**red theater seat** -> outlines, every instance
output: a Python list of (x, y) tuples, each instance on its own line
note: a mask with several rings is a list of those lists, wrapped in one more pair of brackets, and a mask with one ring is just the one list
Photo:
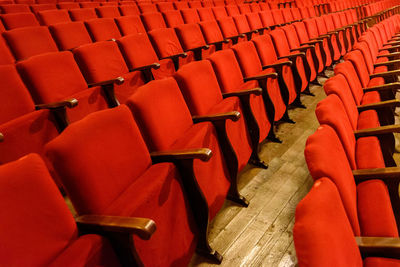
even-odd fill
[(13, 13), (1, 15), (1, 19), (5, 28), (8, 30), (16, 29), (17, 28), (28, 27), (39, 26), (39, 23), (33, 13), (29, 12), (30, 13)]
[(72, 20), (75, 21), (84, 21), (98, 18), (94, 8), (82, 8), (78, 9), (72, 9), (68, 11)]
[(72, 20), (71, 19), (67, 10), (49, 10), (45, 11), (41, 11), (37, 14), (42, 25), (46, 25), (47, 26), (55, 24), (62, 23), (70, 22)]
[(60, 51), (71, 50), (82, 45), (87, 44), (93, 42), (83, 22), (81, 21), (77, 21), (75, 22), (61, 23), (54, 25), (49, 26), (49, 29)]
[(211, 47), (207, 45), (199, 25), (197, 24), (184, 24), (176, 27), (175, 30), (182, 46), (184, 50), (188, 52), (193, 51), (195, 60), (199, 60), (204, 59), (211, 55), (215, 50), (215, 46), (211, 46)]
[(98, 18), (98, 19), (94, 19), (86, 21), (85, 20), (85, 25), (87, 28), (91, 36), (94, 41), (104, 41), (108, 40), (117, 39), (121, 37), (121, 33), (118, 28), (113, 18)]
[(146, 29), (145, 29), (139, 16), (135, 15), (126, 15), (114, 19), (119, 29), (123, 36), (132, 34), (141, 33), (146, 33)]

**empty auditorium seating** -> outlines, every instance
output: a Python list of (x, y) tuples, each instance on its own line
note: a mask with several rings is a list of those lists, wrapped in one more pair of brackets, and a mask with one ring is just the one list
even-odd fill
[(4, 27), (8, 30), (10, 30), (18, 28), (35, 26), (39, 26), (39, 23), (36, 18), (34, 14), (29, 12), (30, 13), (13, 13), (1, 15), (1, 17)]
[(135, 15), (131, 15), (127, 16), (123, 16), (115, 18), (115, 21), (122, 35), (126, 35), (140, 33), (146, 33), (146, 29), (145, 29), (139, 16)]
[(68, 11), (72, 20), (75, 21), (83, 21), (87, 20), (94, 19), (98, 18), (94, 8), (82, 8), (78, 9), (71, 9)]
[(176, 32), (181, 44), (184, 51), (192, 51), (194, 55), (193, 55), (195, 60), (199, 60), (207, 58), (211, 54), (215, 51), (215, 46), (208, 46), (205, 41), (199, 25), (197, 24), (184, 24), (175, 27)]
[[(1, 248), (0, 253), (3, 263), (7, 265), (76, 265), (83, 264), (87, 265), (120, 266), (120, 262), (116, 256), (111, 245), (106, 238), (95, 234), (85, 234), (78, 236), (78, 227), (63, 198), (50, 176), (42, 159), (37, 154), (31, 154), (17, 161), (0, 166), (1, 180), (1, 193), (3, 206), (1, 228), (8, 231), (1, 231), (1, 237), (8, 245)], [(128, 233), (137, 227), (132, 219), (130, 227), (128, 220), (126, 223)], [(105, 223), (109, 226), (110, 232), (118, 230), (119, 226)]]
[(40, 20), (42, 25), (53, 25), (53, 24), (69, 22), (71, 21), (71, 19), (67, 10), (48, 10), (46, 11), (42, 11), (38, 12), (39, 21)]
[[(197, 230), (193, 220), (193, 215), (189, 209), (188, 200), (183, 192), (182, 183), (177, 168), (171, 163), (152, 164), (152, 162), (170, 161), (175, 158), (190, 159), (200, 158), (206, 161), (210, 158), (210, 150), (188, 150), (179, 155), (173, 152), (158, 155), (149, 153), (129, 110), (125, 105), (117, 108), (92, 114), (84, 119), (72, 125), (61, 135), (46, 146), (47, 156), (56, 170), (60, 175), (73, 204), (79, 215), (91, 215), (137, 217), (149, 218), (156, 223), (157, 229), (149, 240), (143, 240), (137, 236), (133, 236), (134, 248), (145, 265), (150, 266), (168, 266), (174, 263), (185, 265), (189, 262), (196, 246), (196, 238)], [(80, 166), (85, 161), (85, 168)], [(179, 220), (175, 217), (179, 213)]]
[(54, 25), (49, 25), (49, 29), (55, 42), (56, 42), (58, 47), (60, 51), (71, 50), (82, 45), (87, 44), (93, 42), (83, 22), (81, 21), (76, 21), (74, 22), (61, 23)]
[(85, 20), (85, 24), (93, 40), (98, 41), (103, 41), (108, 40), (117, 39), (121, 37), (121, 34), (117, 26), (112, 18), (97, 18), (99, 19), (94, 19), (86, 21)]

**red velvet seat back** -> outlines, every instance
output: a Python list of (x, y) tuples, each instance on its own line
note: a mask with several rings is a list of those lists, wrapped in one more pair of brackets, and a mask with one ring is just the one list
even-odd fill
[(178, 26), (184, 24), (184, 21), (181, 14), (179, 10), (167, 10), (169, 11), (164, 11), (162, 14), (166, 23), (168, 27), (173, 28)]
[(15, 61), (14, 57), (11, 52), (3, 37), (1, 35), (0, 38), (0, 65), (11, 64), (13, 64)]
[(252, 3), (250, 4), (251, 12), (258, 12), (262, 11), (261, 7), (260, 7), (259, 3)]
[(255, 30), (262, 29), (263, 27), (263, 25), (259, 15), (258, 12), (253, 12), (255, 13), (249, 13), (245, 15), (247, 19), (251, 30)]
[(232, 17), (228, 17), (226, 18), (225, 18), (217, 20), (220, 27), (222, 33), (225, 38), (234, 37), (232, 36), (237, 36), (239, 33), (235, 25), (235, 23)]
[(316, 38), (320, 35), (318, 31), (318, 26), (317, 28), (316, 20), (314, 19), (307, 19), (303, 21), (307, 29), (308, 34), (310, 38)]
[(222, 41), (224, 38), (222, 33), (216, 21), (205, 21), (199, 23), (200, 26), (205, 39), (207, 43), (212, 43)]
[(227, 12), (228, 15), (232, 17), (233, 16), (239, 15), (241, 14), (237, 5), (228, 5), (224, 8), (226, 8)]
[(113, 79), (129, 72), (128, 68), (125, 63), (124, 59), (120, 51), (116, 42), (110, 41), (104, 41), (102, 42), (98, 42), (81, 46), (73, 50), (74, 57), (86, 79), (87, 83), (92, 83), (104, 81)]
[(200, 18), (198, 14), (196, 9), (190, 8), (191, 9), (187, 8), (189, 9), (181, 9), (180, 11), (182, 16), (185, 23), (200, 23)]
[(0, 84), (0, 102), (1, 100), (0, 109), (0, 124), (1, 124), (33, 111), (35, 110), (34, 104), (32, 99), (27, 89), (22, 81), (13, 65), (2, 65), (0, 68), (0, 76), (2, 77), (2, 81)]
[(295, 28), (300, 42), (301, 44), (305, 43), (309, 41), (309, 38), (307, 30), (305, 25), (304, 22), (296, 22), (292, 24)]
[(117, 40), (119, 46), (129, 69), (132, 69), (152, 64), (158, 62), (158, 58), (152, 46), (147, 34), (141, 33), (133, 34), (123, 37)]
[(1, 12), (5, 14), (12, 13), (22, 13), (31, 12), (28, 5), (24, 4), (3, 4), (5, 5), (1, 5), (0, 8)]
[(110, 18), (98, 18), (100, 19), (95, 19), (87, 21), (85, 21), (85, 24), (93, 40), (98, 41), (104, 41), (113, 39), (117, 39), (121, 37), (121, 34), (116, 24), (115, 23), (114, 19)]
[(364, 58), (369, 74), (375, 73), (374, 72), (374, 60), (377, 58), (373, 58), (368, 46), (369, 45), (365, 42), (358, 42), (354, 45), (353, 49), (361, 51), (362, 55), (363, 59)]
[(271, 13), (273, 17), (276, 24), (284, 24), (285, 22), (282, 12), (282, 10), (280, 9), (271, 9)]
[(114, 19), (119, 29), (123, 36), (139, 33), (146, 33), (146, 29), (145, 29), (139, 16), (135, 15), (131, 15), (127, 16), (122, 16)]
[(352, 126), (353, 130), (357, 130), (358, 114), (357, 106), (353, 96), (352, 91), (345, 77), (341, 74), (337, 74), (327, 80), (324, 84), (324, 90), (327, 95), (335, 94), (339, 97), (343, 104), (346, 110), (348, 118)]
[(199, 47), (206, 45), (204, 38), (199, 25), (197, 24), (182, 24), (184, 25), (180, 25), (175, 28), (178, 38), (179, 38), (183, 48), (185, 50), (193, 49)]
[(174, 1), (173, 3), (176, 9), (180, 10), (181, 9), (188, 9), (190, 4), (190, 8), (201, 8), (202, 6), (200, 1), (192, 1), (188, 2), (184, 1)]
[(362, 87), (362, 85), (359, 79), (356, 71), (353, 65), (350, 61), (344, 61), (344, 62), (337, 64), (335, 68), (334, 69), (335, 75), (342, 74), (346, 79), (352, 91), (354, 99), (357, 105), (360, 105), (364, 94)]
[(124, 105), (111, 110), (104, 111), (90, 115), (80, 121), (69, 126), (61, 135), (46, 146), (46, 154), (56, 170), (63, 178), (63, 182), (73, 203), (79, 214), (103, 214), (110, 204), (127, 189), (129, 185), (133, 182), (149, 168), (151, 164), (149, 153), (129, 110)]
[(289, 55), (291, 53), (290, 50), (289, 44), (285, 33), (283, 29), (277, 28), (279, 29), (275, 29), (269, 33), (274, 43), (277, 54), (279, 56)]
[(64, 23), (72, 21), (67, 10), (48, 10), (46, 11), (40, 11), (38, 14), (38, 16), (40, 20), (42, 25), (51, 25), (59, 23)]
[(91, 43), (92, 40), (83, 22), (79, 21), (74, 22), (62, 23), (58, 24), (49, 26), (49, 29), (58, 47), (61, 51), (66, 50), (70, 50), (85, 44)]
[(148, 32), (149, 37), (157, 54), (159, 58), (164, 58), (169, 56), (178, 54), (183, 52), (183, 50), (181, 46), (178, 38), (173, 28), (164, 28), (163, 29), (159, 29)]
[(290, 48), (293, 49), (299, 47), (300, 47), (300, 42), (298, 38), (298, 36), (296, 30), (293, 25), (287, 25), (280, 28), (283, 29), (285, 31), (286, 37), (288, 41)]
[(301, 13), (300, 12), (299, 8), (292, 7), (291, 9), (290, 7), (290, 10), (292, 14), (293, 19), (296, 20), (301, 20), (303, 18)]
[[(150, 150), (150, 151), (161, 150), (168, 150), (174, 142), (182, 136), (193, 124), (191, 116), (184, 99), (175, 80), (171, 78), (153, 81), (143, 86), (128, 100), (127, 104), (131, 109), (134, 115), (143, 119), (138, 121), (140, 129), (143, 131), (143, 136)], [(141, 123), (141, 121), (148, 121), (149, 123)], [(150, 106), (158, 108), (148, 109)]]
[(249, 77), (257, 75), (258, 73), (262, 71), (262, 65), (256, 49), (253, 42), (243, 42), (233, 46), (232, 48), (236, 55), (241, 67), (242, 73), (243, 73), (245, 77)]
[(39, 266), (48, 266), (73, 240), (77, 239), (77, 229), (74, 219), (57, 187), (52, 180), (44, 163), (37, 154), (31, 154), (9, 164), (0, 166), (0, 172), (1, 218), (1, 228), (7, 230), (0, 232), (1, 240), (7, 244), (0, 249), (0, 256), (4, 265), (11, 266), (19, 265), (22, 266), (34, 265)]
[(259, 15), (264, 27), (268, 27), (271, 26), (276, 25), (274, 19), (270, 10), (266, 10), (266, 11), (259, 12)]
[(158, 10), (155, 4), (143, 2), (139, 3), (137, 3), (138, 6), (142, 14), (144, 13), (157, 12), (158, 12)]
[(327, 125), (321, 125), (314, 134), (307, 139), (305, 150), (305, 157), (310, 173), (314, 180), (317, 180), (323, 177), (327, 177), (333, 181), (338, 188), (346, 213), (352, 227), (355, 236), (360, 236), (360, 229), (357, 211), (357, 199), (356, 186), (349, 163), (342, 145), (334, 129)]
[(316, 181), (310, 191), (306, 196), (297, 206), (295, 216), (295, 223), (293, 231), (293, 237), (299, 266), (323, 266), (327, 265), (334, 266), (355, 266), (359, 267), (363, 266), (362, 259), (352, 231), (351, 226), (348, 221), (339, 193), (334, 183), (327, 178), (322, 178)]
[[(58, 50), (57, 46), (52, 37), (47, 27), (42, 26), (40, 27), (29, 27), (16, 29), (5, 32), (3, 34), (4, 37), (12, 51), (14, 56), (15, 56), (16, 60), (23, 60), (35, 55), (38, 55), (43, 53), (59, 51)], [(25, 41), (29, 39), (29, 42)]]
[(156, 3), (156, 5), (159, 11), (162, 12), (170, 10), (175, 10), (175, 9), (172, 2), (158, 2), (160, 3)]
[(203, 7), (205, 8), (200, 8), (197, 10), (201, 21), (207, 21), (214, 20), (216, 19), (212, 10), (210, 7)]
[(78, 66), (75, 61), (71, 52), (64, 52), (48, 53), (30, 58), (17, 64), (17, 67), (25, 83), (29, 89), (36, 104), (37, 103), (50, 103), (64, 100), (78, 92), (87, 88), (87, 85), (84, 78), (81, 73)]
[(243, 15), (234, 16), (233, 19), (235, 23), (237, 29), (239, 33), (246, 33), (251, 31), (251, 30), (245, 15), (241, 14)]
[(370, 80), (369, 77), (369, 73), (363, 56), (361, 51), (357, 50), (353, 50), (345, 55), (344, 58), (346, 61), (350, 61), (353, 65), (358, 75), (358, 76), (363, 88), (366, 88)]
[(79, 3), (73, 2), (59, 2), (61, 3), (57, 3), (57, 7), (60, 9), (73, 9), (80, 8)]
[(241, 13), (242, 14), (251, 13), (251, 9), (249, 4), (239, 4), (238, 7)]
[(124, 16), (140, 15), (140, 11), (136, 4), (132, 4), (134, 5), (122, 5), (119, 7), (120, 9), (121, 14)]
[(34, 14), (29, 12), (30, 13), (13, 13), (1, 15), (1, 18), (4, 25), (7, 30), (10, 30), (18, 28), (28, 27), (39, 26), (39, 23), (36, 18)]
[(73, 9), (69, 10), (69, 12), (70, 16), (73, 21), (84, 21), (98, 18), (94, 8), (81, 8), (79, 9)]
[(117, 6), (102, 6), (96, 8), (96, 12), (100, 18), (115, 18), (121, 16), (121, 14)]
[(179, 69), (174, 76), (178, 83), (182, 93), (190, 110), (193, 115), (207, 115), (212, 108), (223, 100), (216, 75), (215, 74), (209, 61), (200, 61), (188, 64)]
[(349, 120), (345, 109), (340, 99), (337, 95), (333, 94), (328, 96), (324, 99), (318, 103), (315, 113), (320, 124), (324, 124), (328, 125), (334, 129), (342, 143), (351, 167), (353, 169), (357, 169), (356, 161), (355, 157), (356, 145), (356, 140), (354, 135), (353, 128)]
[(291, 9), (287, 8), (283, 9), (282, 10), (282, 14), (284, 18), (284, 21), (288, 23), (289, 22), (290, 22), (294, 21), (293, 14), (292, 16)]
[(218, 19), (223, 18), (228, 16), (227, 12), (224, 6), (219, 6), (217, 7), (213, 7), (212, 10), (215, 18)]
[(141, 18), (145, 27), (147, 31), (151, 31), (157, 29), (166, 28), (167, 26), (161, 13), (159, 12), (153, 12), (149, 13), (145, 13), (141, 15)]

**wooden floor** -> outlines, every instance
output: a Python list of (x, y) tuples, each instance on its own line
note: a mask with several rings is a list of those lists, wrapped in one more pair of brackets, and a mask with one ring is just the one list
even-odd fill
[[(270, 167), (265, 170), (248, 166), (241, 173), (239, 183), (240, 191), (250, 202), (249, 208), (242, 208), (227, 200), (222, 209), (210, 225), (210, 238), (212, 247), (224, 256), (221, 266), (296, 266), (297, 261), (292, 236), (292, 230), (294, 223), (294, 214), (297, 203), (306, 195), (313, 183), (304, 159), (304, 149), (306, 140), (316, 129), (319, 125), (314, 112), (317, 103), (325, 97), (322, 86), (311, 85), (311, 90), (316, 96), (302, 96), (302, 101), (308, 109), (294, 109), (289, 111), (289, 115), (297, 124), (283, 123), (278, 128), (277, 135), (283, 142), (282, 144), (272, 143), (264, 143), (260, 152), (261, 157)], [(204, 258), (196, 254), (192, 259), (190, 266), (218, 266), (209, 262)], [(322, 83), (327, 79), (317, 78)], [(332, 76), (333, 72), (326, 71), (328, 75)]]

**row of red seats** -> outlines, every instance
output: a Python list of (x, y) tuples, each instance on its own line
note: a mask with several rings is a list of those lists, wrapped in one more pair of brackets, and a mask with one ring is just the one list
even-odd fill
[[(150, 82), (139, 88), (124, 102), (130, 107), (122, 106), (94, 113), (99, 109), (117, 106), (111, 90), (131, 88), (132, 74), (126, 74), (125, 85), (120, 77), (104, 82), (100, 75), (109, 73), (109, 66), (119, 75), (125, 75), (128, 70), (117, 67), (124, 64), (123, 60), (115, 61), (116, 57), (101, 58), (112, 50), (121, 53), (113, 41), (98, 42), (74, 49), (75, 58), (81, 66), (87, 65), (87, 73), (96, 72), (102, 81), (89, 88), (71, 52), (54, 52), (33, 56), (16, 64), (19, 74), (13, 65), (0, 66), (4, 80), (1, 92), (6, 94), (4, 108), (9, 118), (1, 125), (0, 130), (4, 135), (2, 150), (6, 156), (21, 152), (21, 147), (29, 151), (42, 152), (55, 179), (63, 185), (79, 214), (92, 216), (77, 219), (85, 227), (103, 222), (103, 227), (110, 229), (109, 217), (104, 219), (98, 215), (151, 217), (156, 221), (158, 229), (148, 242), (136, 237), (132, 240), (130, 235), (110, 235), (112, 243), (119, 255), (131, 250), (133, 244), (143, 262), (150, 266), (184, 265), (188, 262), (195, 248), (217, 261), (222, 257), (208, 246), (207, 225), (221, 207), (225, 197), (246, 206), (247, 202), (238, 192), (236, 182), (237, 174), (248, 161), (264, 166), (257, 156), (257, 145), (268, 136), (273, 122), (281, 119), (291, 121), (285, 116), (289, 103), (296, 104), (301, 91), (305, 91), (310, 81), (315, 80), (318, 67), (312, 65), (312, 46), (300, 48), (306, 53), (296, 53), (296, 47), (287, 38), (297, 36), (286, 32), (302, 28), (306, 31), (306, 23), (298, 22), (253, 39), (212, 54), (209, 59), (187, 64), (179, 69), (173, 77)], [(93, 253), (89, 248), (101, 242), (107, 248), (105, 240), (90, 241), (86, 244), (73, 246), (72, 250), (66, 249), (77, 238), (75, 234), (66, 238), (68, 244), (56, 246), (52, 241), (44, 242), (53, 248), (49, 258), (48, 250), (34, 251), (26, 260), (30, 262), (51, 262), (57, 257), (56, 265), (62, 265), (72, 258), (82, 262), (82, 253)], [(125, 225), (125, 232), (136, 233), (143, 238), (149, 238), (154, 229), (153, 221), (146, 220), (132, 230)], [(37, 96), (41, 95), (45, 104), (55, 99), (64, 100), (56, 104), (35, 106), (52, 110), (33, 111), (34, 105), (26, 87)], [(70, 96), (79, 100), (79, 111), (73, 115), (74, 108), (67, 112), (72, 122), (60, 135), (57, 131), (65, 127), (65, 106), (73, 107), (77, 104), (76, 100), (66, 100)], [(49, 177), (37, 156), (28, 156), (16, 164), (30, 160), (50, 184)], [(4, 256), (12, 263), (25, 247), (10, 247)], [(327, 37), (317, 35), (317, 43), (332, 42), (333, 32)], [(290, 75), (303, 73), (298, 81), (290, 86)], [(15, 237), (16, 230), (4, 233), (4, 241)], [(18, 90), (22, 99), (15, 102), (8, 101), (10, 95), (16, 97)], [(278, 77), (279, 87), (271, 67), (283, 74)], [(170, 160), (176, 164), (150, 164)], [(61, 121), (60, 129), (53, 125), (53, 120)], [(23, 168), (31, 177), (34, 170)], [(108, 248), (98, 254), (111, 253)], [(163, 151), (149, 154), (147, 146), (152, 151)], [(69, 218), (72, 230), (77, 230)], [(133, 260), (126, 254), (123, 260)], [(42, 226), (40, 220), (32, 225)], [(157, 177), (158, 183), (148, 177)], [(83, 232), (93, 230), (84, 227)], [(57, 229), (50, 234), (58, 235)], [(282, 58), (278, 62), (276, 53)], [(280, 77), (287, 77), (280, 83)], [(7, 172), (10, 165), (4, 165)], [(357, 28), (358, 24), (347, 29)]]
[[(51, 4), (67, 2), (101, 2), (99, 3), (108, 2), (124, 2), (147, 3), (168, 2), (176, 2), (172, 0), (118, 0), (56, 0), (58, 1), (50, 0), (0, 0), (0, 4), (25, 4), (29, 5), (36, 4)], [(243, 1), (237, 0), (238, 1), (234, 0), (225, 0), (227, 5), (228, 4), (238, 4), (243, 3)], [(210, 2), (214, 2), (208, 0), (204, 1), (200, 0), (194, 0), (192, 1)], [(191, 1), (185, 1), (188, 2), (193, 2)]]
[[(323, 264), (342, 264), (348, 266), (361, 266), (364, 257), (364, 266), (400, 266), (398, 255), (400, 216), (400, 199), (398, 191), (400, 180), (400, 170), (393, 159), (394, 145), (394, 132), (398, 132), (400, 127), (394, 124), (394, 109), (400, 105), (400, 101), (395, 98), (395, 94), (400, 88), (398, 77), (400, 73), (398, 62), (398, 52), (400, 21), (399, 15), (395, 15), (373, 26), (363, 33), (353, 50), (344, 56), (344, 61), (335, 67), (335, 76), (329, 79), (324, 86), (327, 97), (318, 104), (316, 114), (321, 125), (307, 141), (305, 151), (306, 160), (311, 175), (316, 182), (307, 196), (297, 207), (294, 234), (295, 247), (300, 266), (319, 266)], [(329, 238), (330, 242), (326, 243), (326, 229), (333, 231)]]

